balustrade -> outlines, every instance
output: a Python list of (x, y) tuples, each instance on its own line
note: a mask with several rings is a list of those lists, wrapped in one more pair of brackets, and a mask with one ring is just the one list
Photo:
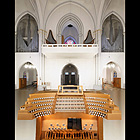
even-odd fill
[(60, 48), (58, 47), (62, 48), (71, 47), (75, 48), (80, 47), (78, 48), (82, 47), (86, 48), (84, 47), (98, 47), (98, 44), (42, 44), (42, 47), (50, 47), (48, 48), (53, 47), (55, 47)]

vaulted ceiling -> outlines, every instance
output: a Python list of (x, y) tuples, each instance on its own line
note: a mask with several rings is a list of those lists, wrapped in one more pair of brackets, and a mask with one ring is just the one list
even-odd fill
[(60, 17), (65, 13), (61, 13), (62, 11), (66, 12), (73, 13), (73, 12), (77, 14), (77, 16), (80, 16), (80, 14), (86, 13), (82, 16), (89, 16), (94, 25), (94, 28), (98, 29), (100, 28), (102, 24), (104, 19), (111, 13), (113, 12), (117, 15), (122, 19), (122, 22), (124, 22), (125, 0), (44, 0), (16, 0), (15, 3), (15, 19), (16, 25), (21, 17), (25, 14), (28, 13), (35, 17), (35, 18), (37, 21), (39, 28), (45, 28), (46, 25), (48, 21), (53, 14), (54, 17), (54, 13), (60, 11)]

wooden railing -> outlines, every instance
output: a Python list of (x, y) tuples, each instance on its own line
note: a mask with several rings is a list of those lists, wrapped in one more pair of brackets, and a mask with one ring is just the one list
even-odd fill
[(42, 47), (59, 47), (57, 48), (62, 47), (62, 48), (65, 47), (63, 48), (68, 47), (74, 47), (72, 48), (79, 47), (98, 47), (98, 44), (42, 44)]
[(87, 130), (52, 130), (48, 131), (42, 131), (42, 140), (46, 140), (51, 139), (55, 140), (58, 139), (66, 139), (64, 140), (69, 139), (89, 139), (96, 140), (98, 139), (98, 135), (97, 131)]
[(80, 86), (76, 85), (60, 85), (59, 84), (58, 89), (57, 95), (83, 95), (83, 86), (78, 85)]

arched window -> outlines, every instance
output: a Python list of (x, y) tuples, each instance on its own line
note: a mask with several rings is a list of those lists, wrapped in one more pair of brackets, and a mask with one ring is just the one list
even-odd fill
[(118, 72), (114, 71), (113, 76), (113, 78), (117, 77), (117, 73)]
[(39, 41), (38, 40), (39, 36), (38, 35), (38, 28), (37, 24), (35, 20), (31, 15), (27, 14), (21, 18), (18, 24), (17, 29), (16, 44), (16, 52), (38, 52)]
[(66, 38), (64, 43), (67, 44), (77, 44), (75, 39), (72, 37), (70, 36)]

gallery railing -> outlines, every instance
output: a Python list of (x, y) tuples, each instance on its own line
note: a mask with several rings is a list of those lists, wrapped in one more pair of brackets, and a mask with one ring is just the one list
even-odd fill
[(74, 47), (72, 48), (79, 47), (98, 47), (98, 44), (42, 44), (42, 47), (65, 47), (63, 48), (68, 47)]

